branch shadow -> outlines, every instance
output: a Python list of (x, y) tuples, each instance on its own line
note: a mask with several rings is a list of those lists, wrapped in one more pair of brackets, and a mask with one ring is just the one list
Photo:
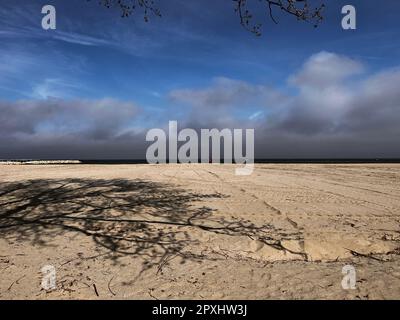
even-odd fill
[(116, 179), (112, 180), (92, 179), (75, 179), (53, 180), (38, 179), (14, 183), (2, 183), (2, 191), (0, 191), (0, 236), (10, 242), (29, 242), (35, 246), (50, 246), (52, 238), (59, 236), (83, 235), (91, 238), (98, 248), (106, 252), (106, 256), (118, 264), (118, 258), (129, 255), (142, 258), (144, 271), (156, 265), (162, 266), (172, 257), (178, 256), (183, 264), (187, 260), (203, 260), (207, 258), (202, 254), (195, 254), (183, 249), (189, 246), (196, 246), (200, 242), (192, 234), (193, 229), (225, 235), (254, 237), (281, 250), (281, 244), (269, 236), (274, 230), (270, 225), (256, 226), (248, 220), (237, 219), (227, 220), (211, 208), (204, 206), (204, 202), (227, 197), (219, 193), (202, 194), (190, 192), (167, 184), (141, 180)]

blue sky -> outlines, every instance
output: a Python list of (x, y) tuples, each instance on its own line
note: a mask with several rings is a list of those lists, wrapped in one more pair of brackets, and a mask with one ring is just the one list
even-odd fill
[[(70, 0), (50, 0), (44, 1), (4, 0), (0, 9), (0, 109), (2, 113), (0, 124), (7, 129), (0, 141), (3, 148), (0, 158), (58, 158), (121, 158), (143, 157), (144, 144), (143, 133), (148, 128), (167, 125), (168, 120), (179, 120), (184, 125), (195, 127), (255, 127), (259, 133), (258, 156), (266, 157), (400, 157), (397, 131), (389, 126), (399, 113), (397, 87), (391, 88), (397, 80), (400, 54), (400, 27), (397, 15), (400, 5), (396, 0), (377, 1), (367, 0), (333, 1), (314, 0), (309, 2), (316, 5), (325, 1), (325, 21), (317, 28), (277, 12), (278, 26), (262, 14), (263, 36), (256, 37), (241, 27), (231, 0), (156, 0), (163, 17), (152, 17), (146, 24), (140, 11), (128, 18), (121, 18), (117, 9), (107, 9), (98, 5), (98, 1)], [(357, 8), (357, 30), (344, 31), (341, 27), (341, 7), (351, 3)], [(41, 7), (48, 3), (57, 8), (57, 30), (42, 30), (41, 25)], [(335, 106), (344, 103), (343, 110), (331, 109), (323, 100), (327, 95)], [(334, 79), (321, 89), (319, 77)], [(267, 138), (280, 141), (279, 145), (261, 143)], [(377, 124), (368, 119), (372, 110), (377, 113)], [(336, 71), (344, 66), (353, 72), (340, 72), (332, 78)], [(328, 73), (320, 72), (319, 66), (330, 66)], [(313, 103), (322, 113), (316, 119)], [(385, 116), (376, 108), (383, 103)], [(389, 101), (380, 101), (381, 97), (390, 96)], [(372, 101), (378, 101), (373, 107), (367, 104)], [(363, 107), (356, 102), (366, 100)], [(302, 147), (293, 152), (293, 145)], [(389, 85), (379, 87), (386, 80)], [(377, 90), (376, 96), (368, 96)]]

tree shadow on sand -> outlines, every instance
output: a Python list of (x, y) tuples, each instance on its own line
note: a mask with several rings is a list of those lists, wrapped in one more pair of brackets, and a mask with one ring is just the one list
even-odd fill
[(31, 180), (15, 183), (2, 183), (0, 194), (0, 237), (11, 242), (29, 242), (35, 246), (49, 246), (53, 237), (78, 234), (90, 237), (103, 252), (117, 263), (119, 258), (128, 255), (142, 258), (144, 270), (167, 263), (169, 258), (178, 256), (182, 261), (206, 259), (204, 255), (196, 254), (184, 249), (189, 246), (196, 246), (200, 242), (192, 234), (193, 230), (236, 236), (234, 235), (253, 237), (279, 249), (283, 249), (280, 243), (269, 236), (274, 230), (270, 225), (256, 226), (248, 220), (236, 219), (228, 221), (211, 208), (204, 206), (202, 202), (226, 197), (219, 193), (199, 194), (180, 189), (167, 184), (138, 180), (65, 179), (67, 180)]

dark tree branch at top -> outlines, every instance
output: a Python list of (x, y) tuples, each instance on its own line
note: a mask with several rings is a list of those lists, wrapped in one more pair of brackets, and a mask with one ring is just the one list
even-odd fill
[[(121, 12), (121, 17), (128, 17), (133, 14), (137, 10), (142, 10), (144, 13), (144, 19), (147, 23), (149, 20), (149, 15), (152, 14), (156, 16), (161, 17), (161, 12), (156, 6), (154, 0), (96, 0), (102, 5), (108, 8), (115, 7), (119, 8)], [(86, 1), (92, 1), (88, 0)]]
[[(273, 14), (273, 7), (277, 8), (288, 14), (296, 17), (300, 21), (312, 22), (315, 28), (323, 21), (322, 11), (325, 7), (324, 3), (318, 7), (311, 9), (308, 0), (258, 0), (261, 4), (266, 6), (270, 17), (274, 23), (278, 23)], [(233, 0), (235, 3), (235, 10), (238, 14), (240, 18), (240, 22), (243, 27), (258, 36), (260, 36), (262, 24), (253, 22), (253, 16), (248, 7), (249, 0)]]
[[(318, 6), (320, 7), (311, 8), (309, 4), (309, 0), (232, 0), (235, 4), (235, 11), (238, 15), (240, 19), (240, 24), (247, 30), (260, 37), (262, 24), (261, 23), (253, 22), (253, 16), (248, 7), (248, 3), (257, 1), (263, 6), (265, 6), (268, 14), (274, 23), (278, 24), (278, 22), (274, 15), (274, 8), (279, 9), (285, 13), (296, 17), (299, 21), (303, 21), (311, 23), (316, 27), (323, 21), (322, 11), (325, 7), (324, 3)], [(142, 10), (144, 14), (144, 20), (148, 23), (150, 14), (161, 17), (161, 13), (155, 4), (155, 0), (95, 0), (107, 8), (116, 7), (120, 9), (122, 17), (127, 17), (134, 13), (137, 10)]]

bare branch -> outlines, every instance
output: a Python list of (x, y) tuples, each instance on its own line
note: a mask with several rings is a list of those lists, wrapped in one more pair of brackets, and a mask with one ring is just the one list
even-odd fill
[[(269, 15), (274, 23), (278, 23), (273, 14), (273, 7), (279, 8), (286, 13), (296, 17), (298, 20), (312, 23), (316, 28), (323, 20), (322, 12), (326, 5), (322, 4), (318, 7), (311, 10), (307, 0), (259, 0), (262, 4), (267, 6)], [(261, 36), (261, 23), (252, 23), (253, 16), (248, 8), (249, 0), (233, 0), (235, 3), (235, 10), (239, 16), (241, 25), (246, 29), (258, 36)]]
[[(260, 4), (266, 7), (268, 15), (275, 24), (279, 24), (274, 15), (274, 8), (278, 8), (282, 11), (297, 18), (297, 20), (312, 23), (316, 28), (323, 20), (322, 12), (326, 5), (322, 4), (318, 7), (311, 9), (309, 4), (309, 0), (258, 0)], [(150, 14), (161, 17), (161, 13), (154, 3), (158, 0), (97, 0), (102, 5), (108, 8), (115, 7), (119, 9), (122, 17), (127, 17), (131, 15), (136, 11), (141, 10), (144, 14), (144, 20), (148, 23)], [(235, 11), (238, 15), (240, 19), (240, 24), (246, 29), (260, 37), (262, 24), (253, 22), (253, 15), (249, 9), (248, 6), (250, 2), (254, 3), (256, 0), (233, 0), (235, 4)]]
[[(144, 20), (148, 23), (150, 14), (152, 14), (156, 16), (161, 17), (161, 13), (159, 9), (155, 5), (155, 0), (98, 0), (100, 4), (108, 8), (116, 7), (116, 8), (120, 9), (121, 13), (121, 17), (128, 17), (134, 13), (135, 11), (139, 10), (143, 11), (144, 15)], [(88, 0), (86, 1), (92, 1)]]

